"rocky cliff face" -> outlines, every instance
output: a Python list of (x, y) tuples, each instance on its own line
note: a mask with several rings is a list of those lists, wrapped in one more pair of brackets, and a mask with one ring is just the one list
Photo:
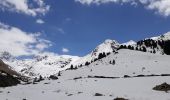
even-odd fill
[(2, 62), (4, 61), (0, 60), (0, 87), (4, 87), (16, 85), (20, 83), (20, 81), (15, 77), (19, 77), (19, 74), (16, 72), (12, 70), (8, 67), (9, 66), (4, 63)]

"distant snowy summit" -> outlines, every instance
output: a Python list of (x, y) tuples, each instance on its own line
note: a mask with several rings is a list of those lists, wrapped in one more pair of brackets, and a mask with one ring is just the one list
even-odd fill
[(124, 45), (128, 46), (129, 45), (136, 46), (137, 43), (135, 41), (131, 40), (125, 43), (120, 44), (122, 45)]
[(24, 60), (17, 59), (13, 57), (12, 57), (10, 53), (4, 52), (6, 53), (1, 53), (0, 57), (5, 63), (9, 65), (10, 68), (25, 76), (35, 77), (40, 75), (45, 77), (48, 76), (55, 74), (56, 74), (60, 71), (64, 70), (70, 67), (70, 63), (71, 64), (79, 58), (78, 56), (63, 55), (59, 55), (49, 54), (49, 52), (47, 56), (47, 54), (40, 54), (31, 59), (22, 59)]
[(170, 40), (170, 32), (168, 32), (164, 34), (159, 36), (149, 38), (157, 41), (160, 40), (164, 40), (165, 41)]
[(15, 60), (15, 57), (10, 54), (9, 52), (5, 51), (4, 52), (0, 52), (0, 59), (2, 60), (11, 61)]

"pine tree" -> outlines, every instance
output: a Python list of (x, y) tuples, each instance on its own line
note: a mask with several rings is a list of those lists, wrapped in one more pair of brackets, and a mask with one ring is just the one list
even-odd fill
[(115, 60), (113, 60), (112, 64), (114, 65), (115, 64)]
[(87, 66), (91, 63), (87, 62), (86, 61), (85, 66)]
[(107, 56), (106, 55), (104, 51), (103, 54), (103, 58)]
[(110, 55), (110, 52), (108, 52), (107, 55)]
[(58, 76), (61, 76), (61, 72), (59, 70)]
[(72, 64), (70, 68), (71, 70), (75, 68), (74, 67)]
[(170, 39), (169, 41), (165, 41), (164, 48), (164, 53), (168, 55), (170, 55)]
[(143, 46), (143, 52), (146, 52), (147, 51), (145, 46), (144, 48)]
[(106, 55), (103, 51), (103, 53), (101, 53), (98, 55), (98, 59), (101, 59), (107, 56)]
[(39, 80), (43, 80), (43, 78), (40, 74), (39, 79)]
[(153, 51), (154, 55), (156, 52), (154, 48)]
[(137, 52), (138, 51), (138, 47), (136, 47)]

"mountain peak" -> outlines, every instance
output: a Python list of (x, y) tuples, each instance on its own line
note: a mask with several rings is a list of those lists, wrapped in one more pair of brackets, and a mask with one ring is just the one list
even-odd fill
[(8, 60), (13, 60), (14, 58), (9, 52), (5, 51), (4, 52), (0, 52), (0, 59), (10, 61)]
[(106, 39), (104, 42), (99, 45), (89, 54), (83, 57), (82, 57), (76, 61), (74, 62), (74, 66), (81, 65), (85, 65), (86, 62), (90, 62), (95, 60), (95, 59), (99, 57), (99, 54), (104, 53), (107, 55), (109, 53), (117, 51), (117, 50), (119, 47), (119, 43), (117, 41), (109, 39)]
[(101, 44), (95, 48), (92, 52), (92, 56), (95, 55), (96, 56), (100, 54), (98, 53), (104, 53), (102, 52), (107, 53), (111, 52), (116, 51), (116, 50), (119, 46), (119, 43), (117, 41), (108, 39), (104, 41), (105, 42)]
[(168, 32), (163, 35), (164, 40), (170, 40), (170, 32)]
[(107, 39), (104, 41), (105, 44), (110, 43), (115, 43), (116, 41), (115, 40)]
[(122, 45), (127, 45), (125, 46), (132, 45), (136, 45), (136, 42), (132, 40), (129, 41), (125, 43), (122, 43)]
[(167, 35), (170, 36), (170, 31), (166, 33), (163, 35)]

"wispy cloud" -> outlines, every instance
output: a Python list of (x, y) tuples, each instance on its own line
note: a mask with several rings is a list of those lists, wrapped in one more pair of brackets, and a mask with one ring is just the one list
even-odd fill
[(62, 52), (64, 53), (68, 53), (69, 51), (70, 50), (66, 48), (62, 48)]
[(15, 56), (21, 56), (26, 55), (26, 56), (38, 54), (39, 52), (43, 52), (44, 49), (50, 47), (52, 45), (50, 41), (48, 40), (46, 40), (42, 38), (40, 38), (41, 34), (42, 33), (31, 33), (25, 32), (20, 29), (19, 28), (7, 25), (0, 22), (0, 52), (2, 52), (6, 51), (10, 53)]
[(37, 18), (36, 23), (40, 24), (44, 24), (45, 23), (42, 19), (38, 19)]
[(44, 0), (32, 0), (32, 2), (31, 2), (28, 0), (0, 0), (0, 9), (3, 10), (10, 11), (14, 12), (21, 13), (28, 15), (35, 16), (40, 15), (44, 15), (49, 11), (50, 7), (49, 5), (45, 4)]
[(73, 19), (69, 18), (66, 18), (65, 21), (71, 21)]
[(76, 2), (80, 2), (81, 4), (85, 4), (89, 5), (94, 4), (101, 5), (99, 4), (113, 3), (119, 3), (120, 4), (125, 3), (129, 3), (133, 4), (136, 0), (75, 0)]
[(75, 2), (78, 2), (82, 4), (89, 5), (94, 4), (98, 5), (102, 4), (111, 3), (121, 4), (121, 5), (125, 3), (127, 3), (133, 6), (135, 6), (139, 4), (142, 4), (146, 9), (155, 11), (155, 13), (159, 14), (166, 17), (169, 16), (170, 16), (170, 0), (75, 0)]
[(63, 34), (65, 34), (65, 31), (61, 28), (57, 27), (57, 29), (56, 27), (57, 31)]

